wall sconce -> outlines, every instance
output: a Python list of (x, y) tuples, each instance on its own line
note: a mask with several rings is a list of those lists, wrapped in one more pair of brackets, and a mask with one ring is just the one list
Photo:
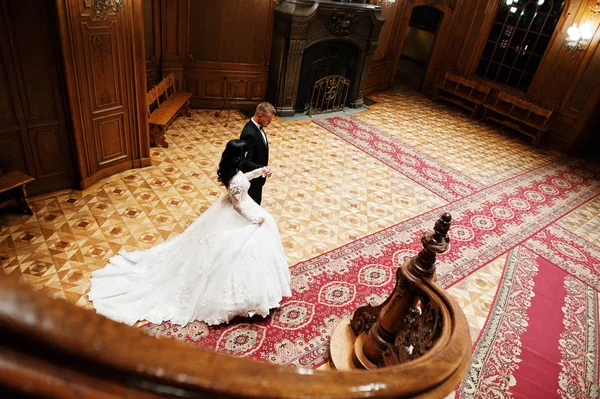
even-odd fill
[(590, 24), (585, 23), (578, 27), (576, 23), (567, 29), (566, 46), (570, 52), (576, 52), (584, 49), (589, 42), (593, 35), (593, 31)]
[(95, 12), (97, 17), (101, 19), (106, 19), (106, 10), (111, 10), (116, 13), (123, 7), (123, 0), (85, 0), (85, 7), (92, 8)]

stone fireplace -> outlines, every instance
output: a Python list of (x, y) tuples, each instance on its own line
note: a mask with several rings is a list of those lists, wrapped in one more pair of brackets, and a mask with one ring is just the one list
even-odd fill
[(367, 77), (372, 57), (377, 47), (379, 35), (382, 26), (385, 21), (381, 15), (381, 7), (370, 5), (336, 1), (283, 0), (275, 10), (274, 31), (267, 96), (275, 107), (279, 116), (293, 116), (297, 112), (305, 112), (314, 83), (319, 79), (328, 75), (341, 75), (350, 80), (350, 87), (346, 101), (346, 107), (360, 107), (363, 103), (363, 87)]

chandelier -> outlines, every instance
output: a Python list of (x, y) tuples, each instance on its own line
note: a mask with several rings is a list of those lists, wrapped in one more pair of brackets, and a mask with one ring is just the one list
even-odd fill
[(106, 19), (106, 11), (111, 10), (116, 13), (123, 7), (123, 0), (86, 0), (86, 7), (92, 8), (95, 12), (97, 17), (101, 19)]

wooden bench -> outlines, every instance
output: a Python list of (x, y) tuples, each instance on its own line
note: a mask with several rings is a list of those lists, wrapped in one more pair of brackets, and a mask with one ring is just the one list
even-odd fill
[(0, 171), (0, 208), (3, 208), (7, 206), (12, 205), (27, 215), (32, 215), (33, 213), (26, 200), (27, 195), (25, 187), (28, 183), (32, 182), (34, 178), (26, 174), (19, 171), (11, 171), (4, 174)]
[(472, 116), (476, 114), (481, 106), (486, 100), (491, 88), (475, 81), (456, 75), (450, 72), (446, 72), (444, 79), (440, 84), (436, 85), (436, 98), (448, 101), (470, 111)]
[(490, 119), (507, 127), (518, 131), (532, 138), (534, 144), (539, 143), (543, 135), (549, 128), (548, 122), (553, 112), (552, 110), (540, 107), (523, 99), (504, 92), (500, 92), (494, 104), (488, 104), (484, 105), (484, 111), (481, 120)]
[(147, 98), (150, 133), (150, 146), (156, 146), (161, 145), (166, 148), (169, 146), (165, 139), (165, 133), (167, 129), (176, 118), (181, 114), (187, 116), (191, 116), (189, 109), (189, 100), (193, 93), (184, 92), (176, 93), (174, 74), (169, 74), (159, 83), (152, 88), (147, 94)]

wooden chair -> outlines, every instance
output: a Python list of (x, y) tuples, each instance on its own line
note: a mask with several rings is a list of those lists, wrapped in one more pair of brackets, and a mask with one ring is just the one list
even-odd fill
[(482, 116), (482, 120), (489, 119), (515, 130), (532, 138), (532, 142), (535, 144), (539, 143), (544, 133), (549, 130), (549, 121), (552, 115), (553, 111), (539, 106), (523, 99), (505, 92), (500, 92), (494, 103), (484, 105), (484, 111)]
[(27, 196), (25, 185), (36, 179), (20, 171), (13, 171), (5, 173), (4, 175), (0, 169), (0, 209), (11, 205), (28, 215), (32, 215), (33, 213), (26, 200)]
[(437, 99), (443, 99), (470, 111), (472, 116), (475, 116), (486, 100), (491, 88), (482, 84), (461, 76), (456, 75), (448, 71), (440, 84), (436, 85), (436, 93), (435, 95)]
[(169, 146), (165, 139), (165, 133), (167, 129), (180, 114), (187, 116), (191, 116), (189, 109), (189, 100), (193, 93), (183, 92), (177, 93), (173, 74), (170, 74), (147, 93), (150, 131), (150, 142), (151, 146), (156, 146), (161, 145), (166, 148)]

